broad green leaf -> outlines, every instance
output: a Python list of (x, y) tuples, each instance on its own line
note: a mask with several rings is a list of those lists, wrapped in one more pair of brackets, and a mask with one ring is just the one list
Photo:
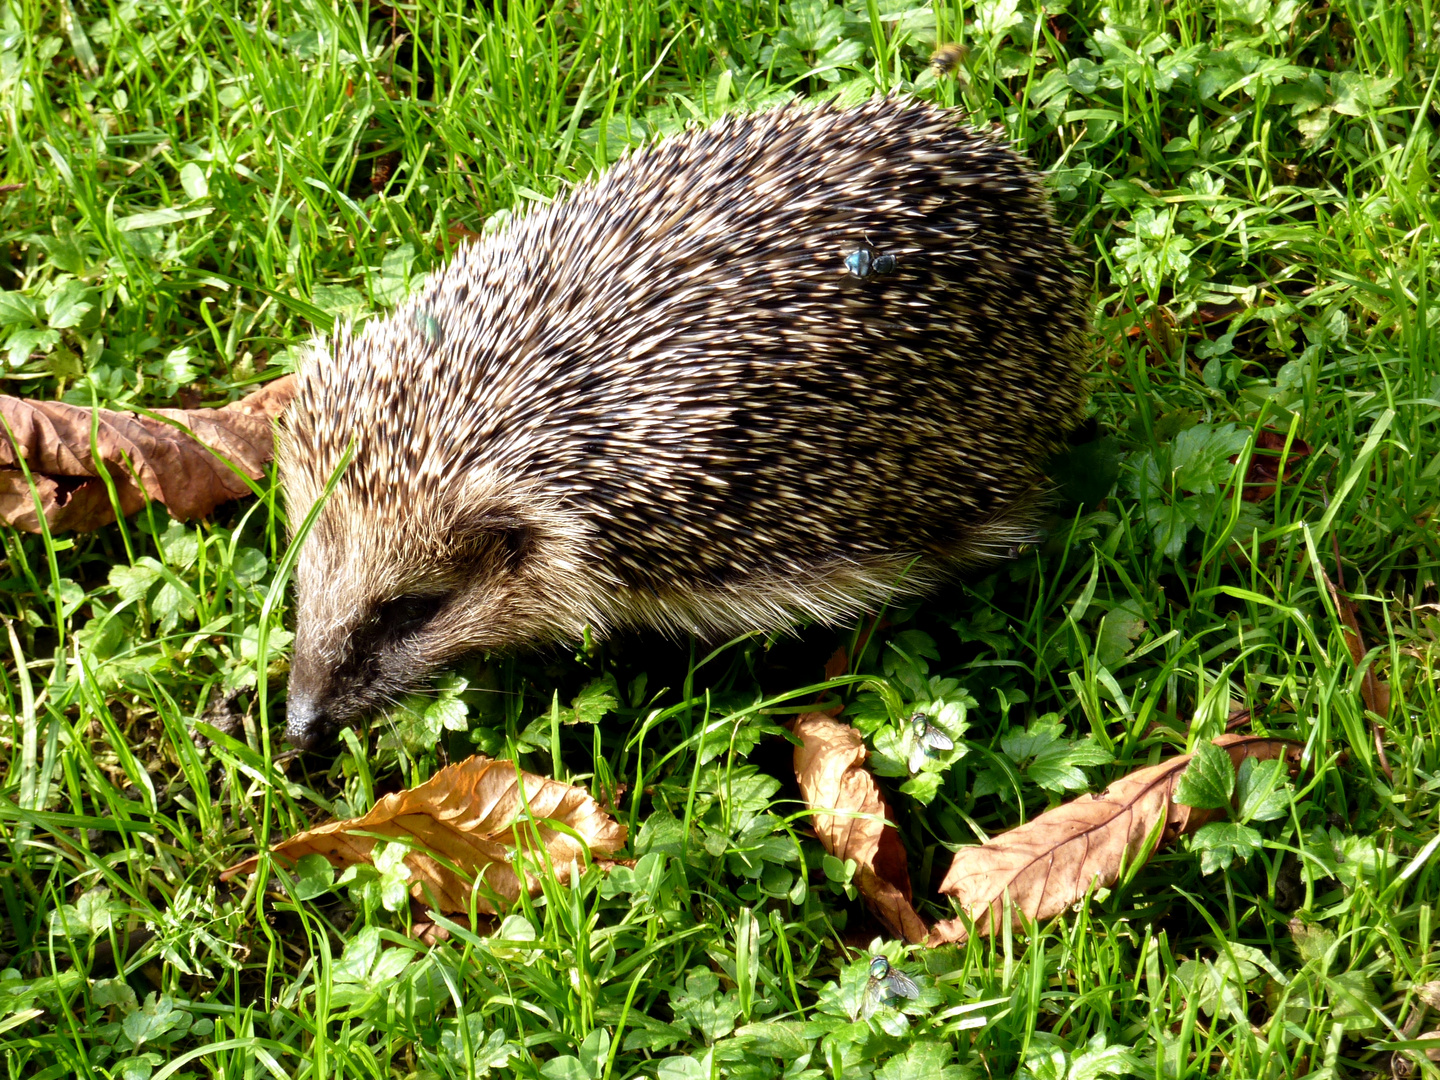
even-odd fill
[(1005, 754), (1019, 765), (1033, 782), (1045, 789), (1053, 791), (1082, 790), (1089, 786), (1089, 781), (1081, 766), (1109, 763), (1114, 757), (1090, 737), (1076, 741), (1063, 738), (1061, 723), (1052, 713), (1032, 723), (1025, 731), (1009, 731), (1000, 741)]
[[(586, 1069), (579, 1058), (572, 1055), (560, 1055), (545, 1062), (540, 1069), (541, 1076), (548, 1080), (593, 1080), (591, 1073)], [(662, 1076), (667, 1075), (662, 1072)]]
[(604, 1072), (612, 1042), (610, 1033), (604, 1027), (596, 1027), (590, 1031), (581, 1045), (579, 1059), (583, 1069), (588, 1077), (600, 1077)]
[(797, 1021), (769, 1021), (749, 1024), (739, 1028), (734, 1037), (749, 1050), (759, 1054), (793, 1060), (805, 1053), (811, 1048), (813, 1037), (807, 1033), (806, 1025)]
[(1192, 848), (1200, 852), (1202, 873), (1207, 874), (1229, 867), (1235, 858), (1245, 859), (1258, 852), (1262, 845), (1262, 838), (1259, 832), (1243, 824), (1228, 821), (1207, 824), (1197, 831), (1192, 839)]
[(1369, 976), (1362, 970), (1354, 970), (1330, 976), (1325, 980), (1331, 1003), (1331, 1014), (1336, 1023), (1344, 1026), (1347, 1031), (1362, 1031), (1374, 1029), (1383, 1023), (1383, 1016), (1379, 1011), (1382, 1004), (1382, 999)]
[(1133, 1076), (1145, 1076), (1148, 1072), (1146, 1063), (1130, 1048), (1122, 1045), (1107, 1045), (1105, 1034), (1096, 1034), (1090, 1038), (1084, 1049), (1073, 1055), (1066, 1080), (1099, 1080), (1103, 1078)]
[(561, 722), (567, 724), (597, 724), (619, 705), (619, 692), (613, 675), (607, 674), (600, 678), (593, 680), (584, 687), (572, 702), (570, 709), (561, 711)]
[(237, 583), (243, 586), (255, 585), (264, 577), (269, 565), (264, 553), (253, 547), (240, 547), (236, 551), (231, 563), (231, 571)]
[(66, 281), (46, 298), (44, 306), (48, 325), (55, 330), (67, 329), (76, 326), (93, 307), (85, 298), (95, 291), (82, 282), (73, 278)]
[(132, 567), (120, 563), (111, 567), (108, 577), (109, 584), (116, 590), (120, 600), (138, 600), (143, 598), (154, 583), (161, 577), (160, 564), (148, 556), (141, 556)]
[(956, 1056), (954, 1049), (949, 1043), (933, 1039), (917, 1039), (906, 1048), (905, 1052), (891, 1057), (874, 1074), (876, 1080), (959, 1080), (965, 1073), (955, 1065)]
[(176, 1008), (173, 999), (167, 995), (150, 994), (141, 1008), (127, 1015), (122, 1022), (123, 1030), (137, 1048), (147, 1042), (153, 1041), (173, 1030), (186, 1030), (190, 1024), (190, 1014)]
[(123, 978), (93, 980), (90, 985), (90, 996), (92, 1003), (103, 1008), (116, 1008), (123, 1015), (134, 1011), (139, 1008), (139, 1002), (135, 991)]
[(1198, 424), (1179, 433), (1171, 447), (1171, 469), (1176, 488), (1195, 494), (1215, 492), (1231, 475), (1233, 467), (1229, 459), (1243, 451), (1249, 440), (1249, 433), (1233, 424), (1218, 425)]
[(199, 552), (199, 541), (195, 530), (179, 522), (172, 521), (157, 539), (168, 564), (176, 570), (187, 570), (197, 561)]
[(338, 982), (366, 983), (382, 947), (379, 927), (365, 926), (346, 943), (342, 955), (332, 966), (332, 975)]
[(1370, 110), (1384, 105), (1388, 100), (1391, 92), (1399, 80), (1398, 76), (1371, 78), (1355, 71), (1339, 71), (1331, 75), (1331, 90), (1335, 97), (1333, 107), (1336, 112), (1350, 116), (1364, 116)]
[(161, 378), (173, 383), (183, 385), (193, 382), (197, 377), (196, 351), (187, 345), (170, 350), (160, 362), (157, 373)]
[(367, 311), (369, 304), (367, 297), (357, 289), (349, 286), (317, 285), (312, 289), (310, 301), (327, 314), (342, 317), (351, 317)]
[(1229, 807), (1235, 784), (1235, 770), (1229, 753), (1209, 741), (1197, 745), (1190, 762), (1176, 786), (1175, 801), (1198, 809), (1223, 809)]
[(167, 632), (175, 628), (181, 620), (191, 618), (195, 612), (196, 596), (192, 588), (179, 578), (167, 578), (152, 602), (151, 609), (159, 621), (159, 626), (162, 632)]
[(428, 706), (425, 711), (426, 724), (437, 732), (441, 730), (462, 731), (469, 729), (468, 711), (464, 702), (453, 696), (441, 696)]
[(1187, 511), (1182, 502), (1173, 504), (1159, 503), (1150, 505), (1146, 510), (1146, 521), (1150, 525), (1152, 542), (1168, 558), (1178, 558), (1182, 553), (1192, 525), (1191, 515)]
[(104, 935), (110, 930), (114, 918), (123, 908), (110, 900), (110, 890), (104, 886), (82, 893), (73, 904), (65, 904), (49, 912), (50, 927), (69, 938), (82, 939)]
[(323, 854), (313, 853), (301, 858), (295, 867), (295, 899), (303, 901), (312, 899), (327, 892), (333, 887), (336, 875), (334, 867)]
[(0, 328), (9, 327), (32, 328), (39, 320), (39, 311), (35, 300), (27, 294), (16, 291), (0, 291)]
[(1006, 756), (1018, 764), (1025, 762), (1061, 740), (1062, 726), (1054, 714), (1047, 714), (1023, 730), (1013, 729), (1001, 737), (1001, 747)]
[(1130, 649), (1133, 642), (1145, 633), (1146, 623), (1138, 601), (1131, 599), (1116, 605), (1102, 618), (1096, 641), (1095, 658), (1100, 665), (1114, 672)]
[(900, 791), (923, 804), (927, 804), (931, 802), (937, 793), (944, 779), (943, 774), (936, 772), (921, 772), (901, 785)]
[(662, 1059), (656, 1066), (657, 1080), (711, 1080), (712, 1071), (694, 1057), (686, 1055), (679, 1055)]
[(28, 362), (34, 352), (46, 352), (60, 342), (60, 333), (53, 329), (17, 329), (10, 334), (4, 346), (9, 364), (13, 367), (19, 367)]
[[(522, 1051), (508, 1040), (505, 1030), (497, 1025), (492, 1029), (489, 1017), (474, 1012), (463, 1017), (446, 1021), (440, 1035), (440, 1048), (442, 1053), (453, 1065), (456, 1075), (469, 1076), (484, 1077), (494, 1070), (503, 1069)], [(469, 1042), (469, 1049), (459, 1027), (462, 1023)]]
[(689, 1023), (708, 1043), (730, 1034), (734, 1029), (740, 1008), (735, 990), (721, 993), (718, 975), (707, 969), (695, 969), (687, 976), (685, 990), (680, 993), (672, 992), (670, 996), (672, 1010), (677, 1020)]
[(1090, 781), (1080, 766), (1105, 764), (1113, 760), (1113, 755), (1095, 742), (1091, 736), (1077, 741), (1064, 740), (1047, 746), (1039, 752), (1025, 769), (1026, 775), (1041, 788), (1053, 791), (1078, 791), (1087, 788)]
[(1239, 767), (1236, 787), (1239, 819), (1243, 822), (1276, 820), (1288, 812), (1291, 794), (1285, 781), (1286, 763), (1281, 759), (1262, 760), (1246, 757)]

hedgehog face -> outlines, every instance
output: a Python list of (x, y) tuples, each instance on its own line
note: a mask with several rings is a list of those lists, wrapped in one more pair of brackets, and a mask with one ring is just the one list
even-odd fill
[[(546, 638), (576, 635), (582, 623), (553, 626), (555, 610), (587, 611), (584, 602), (565, 603), (557, 596), (556, 585), (574, 578), (552, 558), (566, 543), (540, 543), (538, 533), (555, 536), (554, 522), (522, 516), (486, 497), (445, 503), (418, 500), (405, 507), (362, 499), (342, 482), (302, 547), (296, 570), (296, 640), (287, 701), (287, 738), (298, 747), (311, 748), (337, 729), (384, 711), (424, 686), (433, 672), (471, 653)], [(356, 530), (356, 521), (367, 521), (365, 530)]]
[(331, 522), (350, 517), (343, 502), (327, 507), (303, 548), (297, 567), (297, 637), (287, 702), (287, 735), (296, 746), (310, 747), (332, 731), (383, 710), (421, 687), (436, 669), (467, 653), (500, 643), (485, 627), (499, 625), (499, 615), (524, 588), (523, 558), (510, 557), (505, 548), (515, 542), (513, 530), (486, 530), (466, 536), (432, 536), (414, 520), (391, 520), (389, 528), (376, 524), (359, 543), (350, 525), (344, 543), (332, 542)]
[(301, 575), (296, 647), (287, 700), (287, 737), (297, 746), (308, 749), (341, 726), (350, 724), (401, 700), (446, 658), (446, 626), (455, 620), (451, 609), (457, 597), (445, 591), (410, 591), (386, 598), (383, 594), (365, 598), (337, 597), (335, 585), (308, 587), (302, 581), (322, 576), (314, 572)]

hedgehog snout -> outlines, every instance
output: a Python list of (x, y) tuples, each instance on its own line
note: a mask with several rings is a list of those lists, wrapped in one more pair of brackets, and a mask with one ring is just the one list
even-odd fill
[(334, 726), (322, 704), (309, 694), (292, 692), (286, 703), (286, 739), (299, 750), (310, 750), (317, 746)]
[(447, 595), (406, 595), (340, 612), (341, 618), (325, 608), (314, 590), (303, 588), (288, 690), (286, 737), (300, 749), (314, 748), (340, 729), (376, 716), (422, 687), (440, 659), (430, 654), (427, 645), (435, 615), (447, 602)]
[(367, 651), (353, 656), (338, 666), (331, 666), (300, 650), (293, 660), (287, 701), (286, 738), (302, 751), (320, 745), (341, 728), (355, 724), (377, 714), (415, 688), (415, 679), (397, 678), (384, 668), (391, 666), (384, 655)]
[(317, 658), (315, 649), (306, 648), (303, 640), (293, 656), (286, 703), (286, 739), (300, 750), (313, 749), (341, 725), (335, 707), (336, 702), (336, 671)]

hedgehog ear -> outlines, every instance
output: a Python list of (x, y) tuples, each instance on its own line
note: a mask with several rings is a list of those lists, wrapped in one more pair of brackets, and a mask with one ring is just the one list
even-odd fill
[(508, 571), (516, 571), (528, 560), (535, 546), (535, 530), (531, 522), (516, 513), (491, 508), (461, 518), (455, 525), (454, 536), (463, 537), (464, 557), (472, 559), (499, 559)]
[(535, 532), (528, 522), (514, 522), (495, 531), (495, 537), (504, 558), (507, 569), (513, 572), (519, 570), (529, 559), (535, 547)]

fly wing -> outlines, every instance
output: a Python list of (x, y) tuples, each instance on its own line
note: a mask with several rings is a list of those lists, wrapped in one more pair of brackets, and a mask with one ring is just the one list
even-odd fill
[(895, 996), (907, 999), (915, 999), (919, 997), (919, 987), (910, 976), (892, 966), (889, 975), (885, 981), (891, 994)]
[(932, 725), (927, 725), (925, 731), (920, 738), (921, 745), (939, 752), (946, 752), (954, 748), (954, 741), (944, 732)]

